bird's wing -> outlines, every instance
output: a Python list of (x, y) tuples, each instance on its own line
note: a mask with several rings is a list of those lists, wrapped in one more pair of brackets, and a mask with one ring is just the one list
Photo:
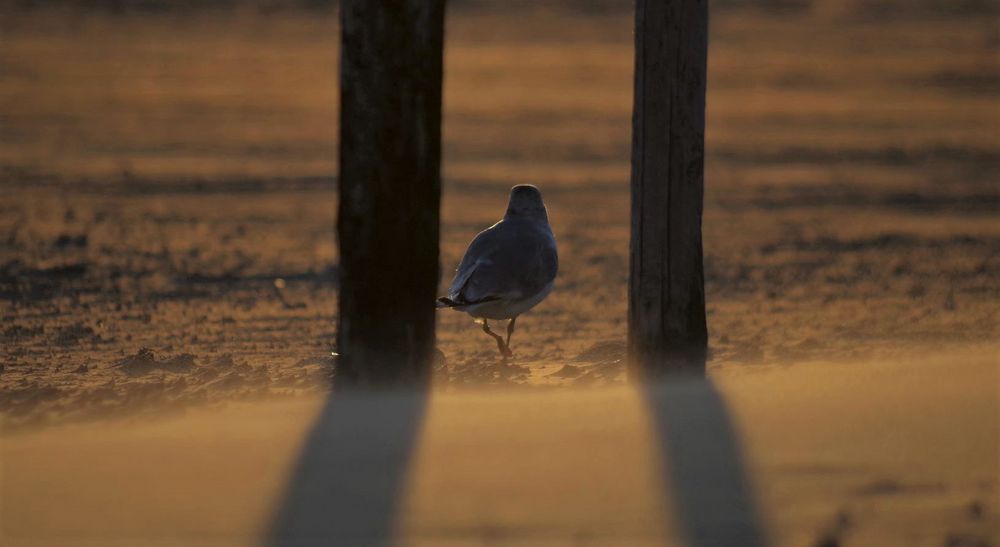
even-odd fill
[(474, 302), (496, 299), (515, 299), (536, 294), (541, 291), (556, 277), (557, 262), (554, 239), (547, 226), (541, 227), (525, 223), (502, 221), (481, 233), (474, 239), (460, 265), (450, 291), (451, 298), (457, 301)]
[(449, 290), (449, 298), (458, 302), (473, 302), (479, 298), (471, 298), (465, 291), (467, 284), (476, 272), (482, 268), (487, 268), (492, 262), (492, 256), (495, 252), (501, 221), (478, 234), (470, 244), (459, 265)]

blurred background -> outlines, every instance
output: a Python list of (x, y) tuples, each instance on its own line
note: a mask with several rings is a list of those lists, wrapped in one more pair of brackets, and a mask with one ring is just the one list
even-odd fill
[[(0, 0), (0, 415), (7, 427), (125, 414), (134, 416), (149, 408), (326, 390), (335, 333), (337, 276), (336, 213), (338, 15), (335, 1)], [(718, 0), (711, 3), (704, 232), (712, 368), (863, 359), (969, 345), (997, 338), (1000, 289), (1000, 139), (1000, 13), (991, 0)], [(442, 280), (446, 283), (472, 236), (501, 217), (510, 185), (529, 182), (542, 188), (561, 251), (561, 271), (554, 294), (519, 322), (515, 365), (497, 364), (495, 346), (460, 313), (441, 313), (436, 381), (441, 385), (598, 385), (623, 381), (629, 208), (629, 149), (632, 91), (632, 3), (625, 1), (450, 1), (446, 27)]]

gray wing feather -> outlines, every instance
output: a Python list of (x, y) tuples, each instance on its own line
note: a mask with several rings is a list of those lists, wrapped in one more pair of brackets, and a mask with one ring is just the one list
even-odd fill
[(469, 247), (460, 264), (448, 295), (456, 301), (473, 302), (493, 298), (520, 298), (538, 293), (554, 280), (558, 269), (558, 260), (554, 237), (547, 225), (504, 220), (478, 234)]

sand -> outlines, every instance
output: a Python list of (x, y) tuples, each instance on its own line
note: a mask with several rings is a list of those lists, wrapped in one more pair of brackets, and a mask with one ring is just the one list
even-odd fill
[[(276, 11), (85, 12), (8, 10), (2, 14), (0, 152), (0, 366), (0, 419), (6, 429), (139, 414), (164, 404), (180, 408), (230, 400), (324, 392), (335, 338), (337, 256), (335, 232), (337, 21), (333, 12)], [(999, 338), (1000, 243), (996, 98), (995, 27), (976, 10), (931, 18), (922, 3), (893, 17), (827, 8), (778, 12), (719, 8), (713, 12), (709, 82), (704, 232), (712, 367), (896, 357)], [(555, 5), (518, 14), (497, 9), (455, 8), (449, 12), (445, 92), (442, 288), (473, 235), (501, 217), (509, 186), (529, 181), (543, 190), (561, 253), (561, 271), (552, 296), (518, 322), (514, 367), (497, 364), (495, 346), (463, 313), (440, 313), (438, 339), (445, 361), (437, 382), (451, 386), (622, 383), (627, 279), (629, 129), (631, 102), (631, 21), (627, 11), (570, 12)], [(158, 365), (127, 375), (118, 363), (139, 356), (192, 363), (183, 370)]]
[[(440, 313), (433, 397), (385, 402), (387, 413), (362, 433), (349, 427), (357, 409), (383, 408), (365, 399), (327, 402), (336, 336), (336, 18), (332, 11), (273, 10), (85, 11), (70, 9), (0, 10), (0, 437), (4, 461), (0, 516), (8, 544), (252, 544), (304, 514), (283, 503), (305, 445), (360, 469), (352, 489), (379, 485), (354, 512), (362, 536), (421, 544), (615, 544), (698, 538), (699, 515), (734, 515), (733, 533), (781, 545), (988, 545), (997, 543), (997, 356), (1000, 262), (997, 33), (990, 7), (967, 1), (946, 10), (932, 2), (778, 2), (786, 9), (754, 9), (721, 0), (713, 8), (710, 50), (704, 234), (712, 385), (676, 386), (678, 397), (637, 392), (625, 384), (624, 354), (628, 226), (628, 168), (632, 73), (631, 17), (624, 9), (597, 3), (572, 11), (555, 2), (522, 11), (455, 3), (447, 21), (442, 222), (442, 287), (474, 234), (500, 218), (509, 186), (527, 182), (542, 188), (561, 251), (561, 271), (552, 296), (518, 321), (514, 363), (500, 363), (492, 342), (461, 313)], [(352, 442), (338, 443), (342, 431), (307, 434), (322, 408), (335, 409)], [(720, 512), (691, 485), (717, 484), (729, 509)]]
[(702, 379), (645, 388), (610, 386), (588, 390), (465, 390), (459, 392), (360, 394), (235, 405), (119, 427), (98, 423), (64, 426), (6, 437), (0, 446), (2, 537), (5, 545), (453, 545), (866, 545), (899, 546), (995, 545), (1000, 524), (998, 489), (998, 372), (995, 345), (914, 360), (729, 368)]

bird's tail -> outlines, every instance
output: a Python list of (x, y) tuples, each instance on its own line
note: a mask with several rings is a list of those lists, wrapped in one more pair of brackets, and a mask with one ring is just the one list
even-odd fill
[(458, 307), (464, 305), (461, 303), (453, 300), (447, 297), (438, 297), (436, 306), (438, 309), (447, 308), (453, 308)]
[(436, 306), (438, 309), (445, 308), (458, 308), (499, 300), (501, 297), (491, 296), (474, 301), (457, 301), (447, 297), (438, 297)]

